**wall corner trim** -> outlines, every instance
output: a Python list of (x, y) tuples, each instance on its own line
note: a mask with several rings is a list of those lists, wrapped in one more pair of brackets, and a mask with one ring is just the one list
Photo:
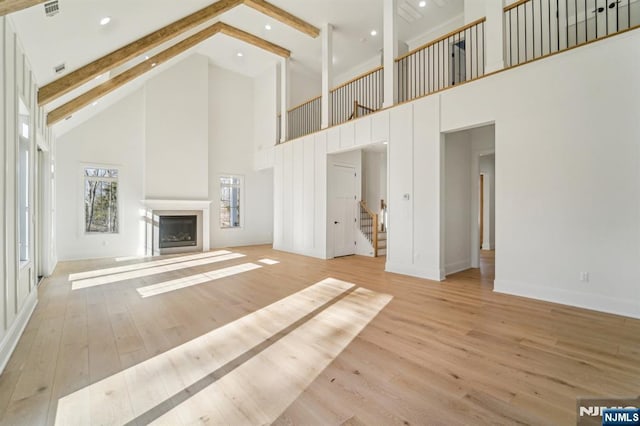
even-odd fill
[(23, 308), (19, 313), (13, 323), (0, 343), (0, 374), (3, 372), (21, 337), (33, 313), (38, 302), (37, 296), (38, 290), (34, 288), (25, 301)]

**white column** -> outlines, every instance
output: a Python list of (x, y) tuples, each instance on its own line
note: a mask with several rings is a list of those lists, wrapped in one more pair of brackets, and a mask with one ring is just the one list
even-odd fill
[(289, 106), (289, 58), (282, 58), (280, 66), (280, 92), (281, 124), (280, 142), (286, 142), (288, 138), (288, 126), (287, 113)]
[(384, 20), (384, 98), (383, 107), (386, 108), (395, 105), (398, 100), (398, 77), (396, 73), (395, 59), (398, 55), (398, 28), (397, 24), (398, 18), (398, 0), (383, 0), (384, 4), (383, 8)]
[(486, 60), (485, 73), (493, 72), (504, 68), (504, 10), (504, 0), (485, 0), (485, 11), (486, 15), (485, 32), (485, 54)]
[(333, 25), (326, 23), (322, 29), (322, 88), (321, 111), (321, 128), (324, 129), (330, 126), (330, 120), (332, 111), (330, 93), (333, 77)]

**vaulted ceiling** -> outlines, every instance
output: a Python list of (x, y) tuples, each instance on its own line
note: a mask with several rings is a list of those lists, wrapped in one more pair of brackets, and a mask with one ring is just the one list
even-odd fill
[[(177, 20), (211, 4), (213, 0), (59, 0), (59, 13), (48, 18), (42, 4), (10, 14), (40, 86), (55, 80), (59, 77)], [(317, 27), (329, 22), (334, 25), (334, 73), (340, 74), (376, 56), (382, 47), (382, 0), (270, 0), (273, 4)], [(242, 4), (209, 22), (222, 21), (290, 50), (291, 54), (292, 71), (318, 75), (321, 68), (321, 40), (305, 34)], [(276, 62), (278, 57), (235, 39), (218, 35), (196, 47), (196, 51), (209, 57), (211, 63), (250, 77), (259, 75)], [(463, 0), (425, 0), (424, 8), (419, 6), (420, 0), (399, 0), (399, 39), (412, 40), (463, 13)], [(90, 82), (47, 107), (54, 108), (96, 85), (98, 81)], [(166, 46), (161, 46), (114, 71), (113, 75), (138, 63), (148, 55), (152, 55)], [(64, 63), (66, 70), (58, 75), (53, 68)], [(100, 20), (105, 17), (112, 18), (107, 25), (100, 25)], [(371, 30), (377, 31), (377, 35), (371, 36)]]

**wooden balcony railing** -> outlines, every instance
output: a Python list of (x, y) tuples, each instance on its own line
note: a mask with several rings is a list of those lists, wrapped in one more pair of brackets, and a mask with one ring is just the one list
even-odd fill
[(293, 139), (321, 130), (321, 97), (317, 97), (289, 110), (288, 113), (287, 123), (288, 129), (288, 138)]
[(372, 212), (367, 206), (366, 202), (362, 201), (359, 203), (360, 217), (360, 229), (362, 233), (367, 239), (371, 244), (374, 250), (374, 257), (378, 257), (378, 215)]
[[(587, 43), (617, 33), (640, 27), (640, 0), (520, 0), (504, 8), (505, 41), (504, 48), (506, 67), (514, 66)], [(396, 59), (398, 102), (406, 102), (469, 81), (485, 76), (485, 30), (486, 18), (481, 18), (449, 33)], [(374, 112), (382, 108), (384, 96), (384, 67), (378, 67), (331, 90), (330, 94), (331, 116), (328, 124), (333, 126)], [(288, 140), (321, 130), (321, 96), (288, 111)]]
[(504, 8), (505, 20), (505, 60), (508, 67), (520, 64), (602, 38), (640, 25), (640, 2), (628, 0), (520, 0)]
[(482, 18), (445, 35), (396, 59), (396, 63), (398, 78), (398, 101), (403, 102), (411, 100), (484, 75), (485, 65), (484, 45), (485, 23), (485, 18)]
[(336, 125), (348, 121), (348, 120), (368, 114), (381, 108), (383, 101), (383, 67), (378, 67), (373, 70), (359, 76), (337, 87), (331, 91), (331, 97), (332, 115), (330, 121), (332, 125)]

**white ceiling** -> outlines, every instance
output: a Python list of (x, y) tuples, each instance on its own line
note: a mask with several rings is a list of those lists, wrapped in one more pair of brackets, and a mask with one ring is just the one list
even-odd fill
[[(69, 72), (212, 3), (207, 0), (59, 0), (60, 12), (52, 17), (46, 17), (42, 4), (11, 15), (40, 86), (58, 78), (53, 68), (64, 61)], [(337, 76), (376, 56), (382, 47), (382, 0), (269, 0), (274, 4), (318, 27), (328, 22), (334, 26), (334, 71)], [(218, 19), (286, 48), (292, 51), (292, 72), (319, 74), (321, 67), (321, 39), (310, 37), (245, 6), (240, 6), (222, 15)], [(193, 50), (210, 57), (211, 63), (250, 77), (256, 77), (278, 60), (276, 56), (226, 36), (216, 35)], [(399, 37), (402, 41), (415, 39), (443, 23), (463, 13), (463, 0), (427, 0), (424, 9), (418, 6), (419, 0), (398, 0), (401, 16), (413, 15), (415, 20), (411, 23), (399, 18)], [(69, 100), (100, 81), (90, 83), (48, 107), (49, 109)], [(114, 75), (145, 58), (141, 57), (110, 74)], [(105, 16), (111, 17), (111, 23), (100, 27), (99, 20)], [(374, 37), (370, 35), (371, 30), (376, 30), (379, 34)], [(269, 31), (265, 29), (266, 23), (273, 28)], [(243, 53), (242, 59), (237, 56), (238, 51)], [(157, 67), (166, 69), (169, 63)]]

